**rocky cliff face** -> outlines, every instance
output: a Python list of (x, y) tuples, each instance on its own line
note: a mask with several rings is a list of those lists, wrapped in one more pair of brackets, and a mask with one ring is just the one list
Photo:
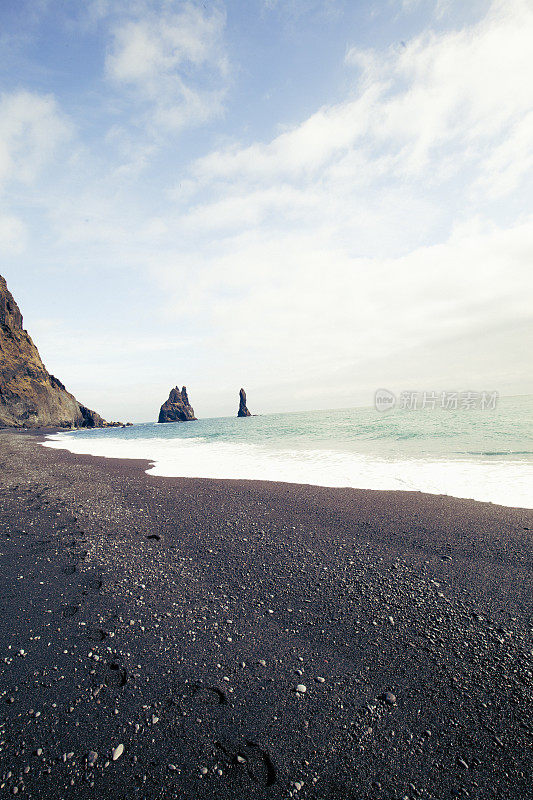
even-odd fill
[(239, 394), (239, 407), (237, 415), (239, 417), (248, 417), (252, 416), (246, 405), (246, 395), (245, 390), (241, 387)]
[(180, 390), (176, 385), (171, 391), (168, 399), (161, 407), (158, 420), (159, 423), (163, 423), (181, 421), (191, 421), (196, 420), (194, 410), (190, 404), (185, 386)]
[(108, 425), (97, 413), (79, 404), (58, 379), (48, 373), (30, 336), (23, 328), (23, 317), (2, 276), (0, 276), (0, 427), (30, 427), (47, 426), (71, 428), (76, 427), (103, 427)]

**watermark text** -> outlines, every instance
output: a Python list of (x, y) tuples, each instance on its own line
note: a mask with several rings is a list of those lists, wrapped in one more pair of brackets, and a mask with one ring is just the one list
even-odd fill
[(500, 394), (496, 391), (410, 391), (412, 390), (402, 391), (397, 395), (387, 389), (379, 389), (375, 391), (374, 402), (375, 408), (379, 411), (385, 411), (395, 408), (406, 410), (440, 409), (445, 410), (496, 410)]

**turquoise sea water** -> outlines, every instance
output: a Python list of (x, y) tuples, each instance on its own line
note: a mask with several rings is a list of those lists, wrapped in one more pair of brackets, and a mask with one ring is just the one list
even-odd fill
[(123, 429), (109, 429), (63, 433), (49, 437), (47, 446), (68, 448), (74, 452), (122, 458), (146, 458), (152, 462), (151, 474), (176, 476), (278, 480), (298, 483), (363, 488), (415, 490), (466, 497), (512, 506), (533, 507), (533, 396), (522, 396), (513, 398), (501, 398), (494, 409), (435, 409), (378, 411), (373, 408), (361, 408), (264, 415), (244, 419), (230, 418), (203, 419), (195, 422), (166, 424), (146, 423)]

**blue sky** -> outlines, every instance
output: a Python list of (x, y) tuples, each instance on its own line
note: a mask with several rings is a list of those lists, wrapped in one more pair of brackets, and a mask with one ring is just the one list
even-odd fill
[(151, 420), (173, 384), (186, 384), (198, 416), (235, 414), (239, 386), (246, 386), (251, 410), (261, 412), (369, 404), (375, 388), (499, 390), (503, 394), (532, 392), (529, 363), (532, 254), (533, 75), (533, 7), (528, 0), (379, 0), (226, 0), (197, 2), (178, 0), (4, 0), (0, 7), (0, 265), (47, 366), (77, 397), (109, 418)]

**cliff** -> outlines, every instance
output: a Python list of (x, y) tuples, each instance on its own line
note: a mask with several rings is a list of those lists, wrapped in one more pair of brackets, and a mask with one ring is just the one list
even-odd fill
[(239, 394), (239, 407), (237, 415), (239, 417), (248, 417), (252, 416), (246, 405), (246, 394), (245, 390), (241, 387)]
[(72, 428), (77, 427), (104, 427), (108, 425), (97, 413), (80, 404), (58, 379), (48, 373), (30, 336), (23, 328), (23, 318), (17, 304), (8, 289), (5, 279), (0, 275), (0, 427), (33, 427), (46, 426)]
[(194, 410), (190, 404), (185, 386), (183, 386), (181, 392), (177, 386), (171, 390), (168, 400), (161, 406), (158, 421), (160, 423), (174, 422), (181, 421), (191, 421), (196, 420)]

